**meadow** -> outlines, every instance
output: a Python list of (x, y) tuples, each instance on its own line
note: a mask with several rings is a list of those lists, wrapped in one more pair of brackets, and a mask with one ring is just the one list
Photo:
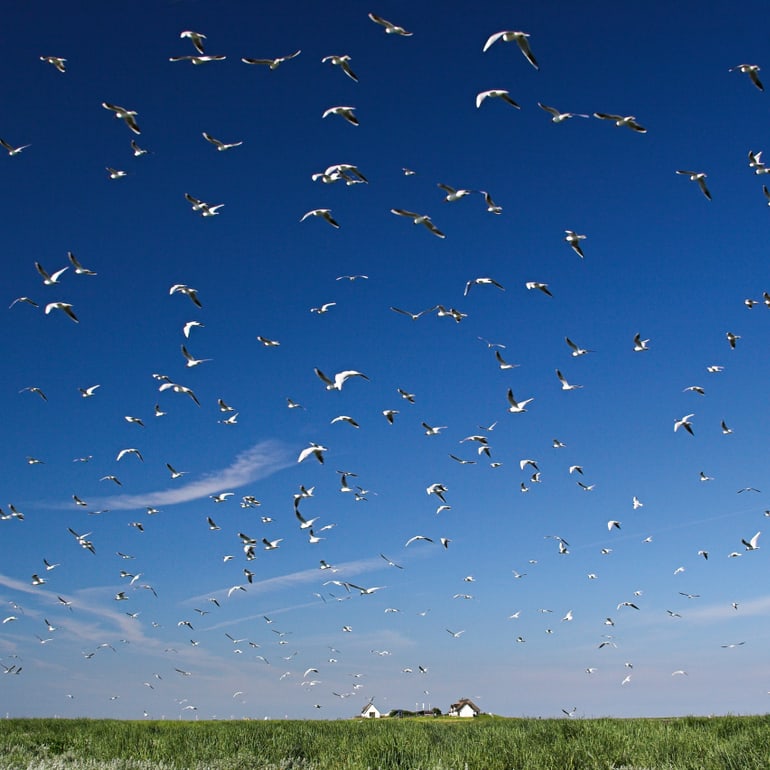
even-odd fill
[(770, 764), (767, 736), (770, 725), (769, 716), (728, 716), (661, 719), (517, 719), (482, 717), (471, 720), (430, 719), (319, 721), (137, 721), (33, 719), (10, 719), (0, 722), (0, 770), (57, 770), (61, 768), (83, 768), (89, 770), (137, 770), (185, 768), (223, 770), (643, 770), (766, 769)]

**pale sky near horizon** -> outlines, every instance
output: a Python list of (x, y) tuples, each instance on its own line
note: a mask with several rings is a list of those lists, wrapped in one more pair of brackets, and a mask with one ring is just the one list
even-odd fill
[[(768, 48), (765, 3), (648, 3), (419, 3), (201, 2), (86, 3), (76, 15), (68, 5), (34, 0), (7, 6), (0, 36), (9, 73), (0, 87), (6, 114), (0, 129), (4, 309), (0, 521), (0, 715), (136, 718), (348, 718), (373, 699), (379, 709), (440, 707), (466, 696), (490, 713), (517, 716), (642, 716), (766, 712), (770, 694), (767, 562), (770, 300), (767, 242), (770, 194), (761, 155), (770, 113), (761, 70)], [(227, 58), (198, 64), (168, 59), (197, 53), (185, 30), (202, 33), (205, 53)], [(533, 66), (515, 40), (487, 40), (503, 30), (527, 33)], [(361, 373), (330, 389), (315, 371)], [(390, 34), (366, 15), (371, 11), (412, 34)], [(323, 57), (347, 54), (354, 79)], [(334, 106), (351, 107), (359, 125), (324, 111)], [(135, 112), (136, 132), (105, 103)], [(505, 90), (519, 108), (499, 98), (476, 99), (488, 89)], [(438, 234), (392, 209), (428, 216)], [(240, 60), (290, 56), (273, 68)], [(540, 104), (575, 115), (556, 123)], [(325, 460), (297, 459), (313, 443)], [(439, 185), (470, 191), (453, 202)], [(594, 114), (628, 117), (641, 131)], [(305, 212), (329, 208), (333, 224)], [(40, 57), (64, 57), (64, 73)], [(582, 256), (564, 239), (574, 231)]]

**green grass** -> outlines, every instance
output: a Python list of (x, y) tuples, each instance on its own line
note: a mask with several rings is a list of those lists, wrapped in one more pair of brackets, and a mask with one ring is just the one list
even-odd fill
[(709, 770), (766, 770), (770, 765), (767, 737), (770, 733), (770, 716), (734, 717), (709, 718), (694, 717), (658, 720), (553, 720), (492, 718), (319, 721), (200, 722), (21, 719), (0, 721), (0, 770), (152, 770), (204, 769), (221, 770)]

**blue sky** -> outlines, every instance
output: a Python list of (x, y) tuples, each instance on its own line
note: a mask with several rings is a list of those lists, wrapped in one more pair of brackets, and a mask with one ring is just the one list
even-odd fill
[[(182, 2), (92, 5), (87, 15), (50, 2), (14, 3), (5, 11), (1, 45), (14, 73), (1, 84), (5, 111), (0, 137), (21, 153), (1, 154), (5, 312), (1, 538), (0, 712), (14, 716), (338, 718), (356, 714), (371, 698), (380, 709), (447, 706), (468, 696), (486, 711), (508, 715), (630, 716), (765, 711), (770, 683), (766, 548), (743, 545), (764, 528), (770, 501), (767, 473), (768, 290), (766, 178), (747, 163), (766, 138), (767, 98), (736, 65), (764, 63), (763, 3), (751, 2), (736, 15), (728, 4), (498, 3), (281, 4)], [(314, 182), (311, 177), (335, 164), (356, 165), (368, 183)], [(196, 53), (184, 30), (205, 33), (205, 52), (227, 58), (195, 66), (168, 58)], [(483, 43), (500, 30), (526, 31), (538, 70), (512, 42)], [(338, 390), (327, 390), (314, 370), (359, 372)], [(299, 504), (320, 542), (312, 543), (293, 512), (300, 486), (315, 490)], [(138, 136), (101, 104), (105, 102), (137, 111)], [(445, 238), (390, 212), (395, 208), (428, 215)], [(592, 116), (596, 112), (635, 117), (645, 134)], [(366, 16), (370, 10), (414, 34), (390, 35)], [(358, 83), (321, 58), (347, 53)], [(520, 109), (493, 97), (475, 107), (478, 92), (505, 88)], [(322, 113), (333, 106), (354, 106), (359, 126)], [(584, 115), (554, 124), (538, 103)], [(311, 442), (324, 446), (325, 463), (296, 459)], [(704, 172), (711, 199), (676, 170)], [(210, 218), (193, 211), (185, 193), (220, 209)], [(568, 229), (582, 235), (583, 259), (563, 240)], [(288, 56), (275, 70), (239, 60)], [(202, 307), (169, 289), (177, 284), (195, 288)], [(300, 218), (316, 208), (330, 208), (338, 230), (319, 217)], [(438, 184), (474, 191), (451, 203)], [(69, 266), (54, 285), (44, 285), (36, 261), (50, 274)], [(241, 146), (219, 152), (201, 133)], [(524, 413), (509, 412), (508, 390), (527, 405)], [(442, 483), (448, 509), (425, 490)], [(207, 361), (188, 368), (180, 346)], [(64, 56), (64, 74), (39, 57)], [(565, 336), (592, 352), (573, 357)], [(488, 192), (502, 213), (490, 213), (479, 190)], [(691, 413), (692, 435), (672, 427)], [(76, 274), (67, 252), (96, 275)], [(459, 322), (434, 310), (438, 305), (464, 314)], [(239, 533), (257, 541), (249, 560)], [(70, 303), (79, 323), (52, 307)], [(580, 388), (563, 391), (555, 371)], [(633, 351), (637, 333), (650, 349)], [(91, 554), (69, 530), (94, 544)], [(525, 286), (546, 283), (552, 296)], [(149, 152), (135, 158), (130, 141)]]

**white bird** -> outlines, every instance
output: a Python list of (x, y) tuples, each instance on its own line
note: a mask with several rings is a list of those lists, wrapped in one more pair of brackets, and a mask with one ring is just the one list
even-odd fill
[(108, 172), (110, 179), (117, 179), (122, 178), (127, 176), (127, 172), (123, 170), (120, 170), (109, 167), (105, 167)]
[(140, 427), (144, 427), (144, 424), (141, 418), (132, 416), (125, 416), (124, 418), (126, 421), (130, 423), (139, 425)]
[(563, 375), (559, 369), (557, 369), (556, 374), (561, 384), (561, 389), (566, 391), (570, 390), (579, 389), (583, 387), (582, 385), (570, 384)]
[(298, 50), (288, 56), (278, 57), (272, 59), (242, 58), (241, 61), (251, 65), (266, 65), (272, 70), (277, 69), (280, 65), (282, 63), (298, 56), (302, 50)]
[(440, 231), (433, 223), (428, 215), (419, 214), (402, 209), (396, 209), (392, 208), (391, 213), (412, 219), (414, 224), (422, 224), (435, 235), (440, 238), (446, 238), (445, 234)]
[(267, 338), (263, 336), (257, 336), (257, 340), (266, 347), (276, 347), (280, 346), (280, 342), (276, 340)]
[(66, 314), (74, 322), (78, 323), (79, 321), (73, 310), (71, 303), (59, 302), (53, 302), (46, 305), (45, 309), (45, 313), (48, 314), (54, 309), (59, 310)]
[(74, 269), (75, 274), (78, 275), (97, 276), (97, 273), (83, 266), (77, 259), (73, 253), (68, 251), (67, 254), (68, 259)]
[(243, 141), (236, 142), (232, 143), (225, 143), (215, 138), (206, 132), (202, 132), (202, 136), (209, 142), (215, 146), (218, 151), (223, 151), (243, 145)]
[(181, 351), (183, 355), (186, 360), (186, 367), (193, 367), (205, 362), (211, 361), (213, 359), (197, 359), (192, 356), (189, 352), (184, 344), (181, 345)]
[(476, 97), (476, 104), (477, 110), (481, 105), (487, 98), (499, 98), (516, 108), (520, 110), (520, 105), (511, 98), (508, 90), (502, 89), (491, 89), (485, 91), (479, 92)]
[(538, 290), (550, 297), (554, 296), (549, 289), (548, 284), (534, 281), (530, 281), (525, 283), (525, 287), (529, 290)]
[(105, 102), (101, 105), (106, 109), (112, 111), (117, 119), (122, 119), (132, 132), (139, 135), (141, 132), (135, 119), (138, 113), (132, 110), (128, 110), (120, 106)]
[(324, 314), (328, 312), (331, 307), (336, 306), (337, 302), (330, 302), (320, 305), (322, 306), (310, 308), (310, 313), (320, 314)]
[(452, 188), (452, 186), (440, 183), (436, 185), (447, 193), (444, 199), (444, 202), (454, 202), (476, 191), (473, 190)]
[(352, 377), (360, 377), (368, 381), (370, 378), (361, 372), (354, 370), (346, 370), (336, 373), (333, 380), (328, 377), (319, 369), (315, 367), (314, 372), (325, 384), (327, 390), (334, 390), (341, 391), (345, 382)]
[(413, 33), (407, 31), (402, 27), (395, 24), (373, 13), (369, 13), (368, 16), (372, 21), (384, 27), (385, 34), (393, 34), (401, 36), (412, 36)]
[(539, 66), (535, 58), (532, 53), (528, 42), (529, 34), (521, 31), (508, 31), (495, 32), (488, 38), (483, 48), (483, 52), (486, 52), (493, 44), (499, 40), (506, 42), (516, 42), (522, 53), (534, 68), (539, 70)]
[(748, 540), (742, 539), (741, 541), (747, 551), (756, 550), (760, 547), (757, 544), (758, 539), (762, 532), (758, 531), (755, 535)]
[(589, 118), (589, 115), (585, 114), (580, 114), (568, 112), (563, 113), (556, 109), (540, 102), (538, 102), (538, 106), (545, 111), (552, 115), (552, 121), (555, 123), (560, 123), (572, 117), (578, 117)]
[(196, 405), (200, 406), (200, 403), (193, 390), (190, 388), (177, 383), (169, 382), (164, 382), (159, 388), (160, 392), (170, 389), (174, 392), (188, 395), (193, 400)]
[(198, 321), (190, 321), (185, 323), (182, 331), (185, 337), (189, 338), (191, 331), (193, 327), (202, 327), (205, 325)]
[(731, 349), (735, 349), (737, 341), (741, 338), (740, 336), (728, 331), (725, 336), (729, 344)]
[(339, 422), (345, 422), (356, 428), (360, 427), (359, 423), (355, 421), (352, 417), (345, 415), (340, 415), (330, 420), (331, 424)]
[(48, 400), (46, 395), (41, 388), (34, 386), (28, 386), (21, 389), (18, 393), (29, 392), (35, 393), (38, 395), (45, 401)]
[(635, 347), (633, 348), (635, 352), (643, 352), (649, 350), (649, 339), (642, 339), (640, 333), (637, 333), (634, 338), (633, 342)]
[(324, 457), (323, 452), (328, 451), (328, 448), (318, 444), (311, 442), (310, 446), (304, 449), (299, 455), (297, 461), (298, 463), (302, 462), (310, 456), (314, 456), (319, 463), (324, 464)]
[(181, 293), (187, 295), (196, 307), (203, 308), (197, 294), (197, 290), (186, 285), (176, 284), (169, 289), (169, 295), (176, 293)]
[(605, 120), (610, 120), (615, 122), (616, 126), (621, 127), (625, 126), (639, 133), (646, 133), (647, 129), (641, 126), (636, 120), (636, 116), (625, 116), (603, 113), (594, 113), (594, 117)]
[(565, 240), (578, 255), (582, 258), (584, 258), (584, 254), (580, 245), (580, 241), (585, 239), (588, 237), (583, 234), (579, 234), (571, 230), (565, 230), (566, 235)]
[(207, 63), (217, 61), (222, 61), (226, 59), (226, 56), (222, 55), (190, 55), (169, 57), (169, 61), (173, 62), (184, 61), (190, 61), (195, 66), (201, 65)]
[(621, 524), (619, 521), (613, 520), (609, 520), (607, 523), (608, 532), (613, 530), (613, 528), (620, 529), (621, 529)]
[(55, 67), (59, 72), (64, 73), (66, 70), (65, 63), (67, 60), (66, 58), (54, 56), (40, 56), (40, 60), (44, 62), (48, 63)]
[(757, 74), (760, 70), (760, 66), (753, 64), (742, 64), (730, 68), (729, 71), (738, 71), (742, 73), (748, 74), (748, 75), (752, 82), (761, 92), (764, 88)]
[(134, 157), (141, 157), (141, 156), (149, 153), (149, 150), (143, 148), (138, 145), (135, 140), (131, 140), (130, 145), (133, 152)]
[(166, 466), (169, 471), (171, 475), (171, 480), (175, 479), (180, 478), (188, 472), (186, 471), (178, 471), (172, 466), (168, 463), (166, 463)]
[(506, 362), (499, 350), (495, 350), (494, 356), (497, 361), (501, 370), (508, 370), (516, 368), (520, 365), (517, 364), (513, 364)]
[(530, 398), (517, 402), (514, 397), (512, 390), (509, 388), (507, 392), (507, 399), (510, 405), (508, 411), (512, 413), (520, 413), (526, 411), (526, 405), (533, 401), (535, 398)]
[(59, 279), (65, 271), (69, 269), (69, 265), (50, 274), (46, 271), (40, 263), (36, 261), (34, 264), (37, 271), (43, 279), (43, 285), (50, 286), (59, 283)]
[(10, 144), (6, 141), (0, 138), (0, 145), (7, 151), (9, 156), (14, 156), (19, 154), (25, 149), (31, 146), (30, 144), (19, 146), (14, 146)]
[(571, 350), (571, 355), (574, 357), (578, 357), (594, 351), (588, 349), (584, 349), (580, 347), (576, 344), (569, 338), (565, 336), (565, 341)]
[(690, 435), (694, 435), (691, 423), (691, 418), (695, 416), (693, 412), (692, 414), (688, 414), (678, 420), (675, 421), (674, 426), (675, 433), (680, 428), (684, 428)]
[(633, 510), (636, 510), (640, 508), (644, 505), (636, 496), (633, 496), (632, 501)]
[(412, 543), (420, 540), (429, 542), (434, 543), (435, 541), (429, 537), (420, 535), (417, 535), (412, 537), (407, 540), (404, 547), (408, 547)]
[(230, 497), (235, 494), (232, 492), (217, 493), (219, 494), (210, 495), (210, 498), (216, 503), (221, 503), (226, 501)]
[(132, 454), (136, 456), (140, 461), (143, 461), (143, 457), (137, 448), (126, 448), (121, 450), (120, 450), (116, 458), (116, 461), (120, 461), (122, 458), (128, 454)]
[(332, 65), (339, 66), (344, 73), (350, 78), (356, 82), (358, 82), (358, 78), (350, 67), (350, 61), (351, 57), (348, 55), (329, 55), (321, 59), (322, 63), (330, 62)]
[(502, 206), (496, 205), (491, 197), (490, 193), (480, 190), (479, 193), (483, 195), (487, 206), (487, 211), (490, 213), (496, 214), (498, 215), (502, 213)]
[(473, 285), (490, 285), (494, 286), (502, 291), (505, 291), (504, 287), (497, 281), (489, 277), (478, 277), (467, 282), (464, 291), (464, 296), (467, 296)]
[(326, 118), (330, 115), (338, 115), (352, 125), (357, 126), (359, 125), (359, 121), (354, 113), (355, 107), (349, 106), (335, 106), (325, 110), (322, 115), (322, 118)]
[(700, 172), (681, 170), (677, 170), (675, 174), (688, 176), (690, 180), (696, 182), (704, 196), (709, 200), (713, 199), (707, 186), (705, 180), (707, 176), (704, 172)]
[(307, 212), (301, 217), (300, 222), (305, 221), (309, 216), (320, 217), (323, 219), (335, 228), (339, 230), (340, 226), (333, 218), (330, 209), (315, 209)]
[(205, 54), (203, 42), (206, 38), (205, 34), (200, 33), (190, 30), (186, 30), (180, 33), (181, 40), (185, 38), (189, 39), (197, 51), (201, 54)]

